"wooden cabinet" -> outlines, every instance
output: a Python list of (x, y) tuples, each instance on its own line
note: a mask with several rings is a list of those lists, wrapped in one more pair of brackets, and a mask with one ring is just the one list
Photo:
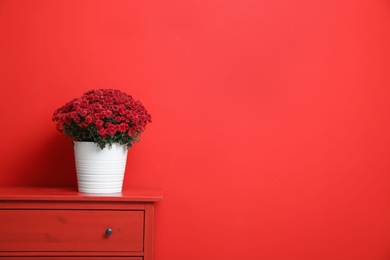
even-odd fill
[(153, 260), (153, 239), (154, 203), (163, 199), (160, 191), (147, 191), (125, 190), (122, 194), (112, 195), (88, 195), (79, 193), (75, 190), (64, 188), (45, 188), (3, 187), (0, 191), (0, 222), (2, 226), (0, 234), (0, 259), (7, 259), (104, 259)]

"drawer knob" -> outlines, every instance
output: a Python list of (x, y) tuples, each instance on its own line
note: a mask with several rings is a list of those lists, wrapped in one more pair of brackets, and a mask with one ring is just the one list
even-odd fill
[(109, 236), (111, 235), (113, 231), (112, 230), (111, 228), (107, 228), (105, 232), (106, 235)]

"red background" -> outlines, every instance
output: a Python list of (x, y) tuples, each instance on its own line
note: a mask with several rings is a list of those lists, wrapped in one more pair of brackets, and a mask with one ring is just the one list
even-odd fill
[(27, 185), (76, 186), (73, 151), (68, 139), (57, 132), (50, 116), (57, 107), (93, 88), (118, 88), (141, 100), (154, 118), (141, 139), (129, 152), (125, 184), (127, 188), (155, 188), (164, 190), (164, 200), (156, 209), (155, 260), (241, 259), (310, 260), (369, 260), (390, 259), (390, 73), (390, 3), (386, 0), (275, 1), (271, 0), (200, 0), (194, 1), (120, 0), (46, 1), (0, 0), (0, 83), (2, 87), (0, 131), (0, 185)]

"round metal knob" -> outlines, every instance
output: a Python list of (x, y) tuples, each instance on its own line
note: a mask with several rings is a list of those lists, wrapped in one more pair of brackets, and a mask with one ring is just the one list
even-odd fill
[(109, 236), (111, 235), (113, 231), (112, 230), (111, 228), (107, 228), (105, 232), (106, 235)]

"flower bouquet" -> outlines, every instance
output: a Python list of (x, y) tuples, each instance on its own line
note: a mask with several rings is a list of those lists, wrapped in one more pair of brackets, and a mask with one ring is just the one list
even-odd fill
[(74, 99), (56, 110), (53, 115), (52, 120), (56, 122), (56, 129), (73, 140), (78, 186), (79, 191), (85, 193), (105, 194), (110, 193), (117, 193), (122, 191), (123, 182), (126, 165), (128, 148), (132, 146), (134, 142), (138, 142), (140, 134), (144, 131), (147, 123), (151, 122), (151, 117), (140, 101), (136, 101), (129, 95), (118, 90), (110, 89), (99, 89), (88, 91), (79, 98)]
[(140, 101), (134, 100), (132, 96), (115, 89), (99, 89), (95, 90), (91, 90), (83, 94), (80, 98), (76, 98), (57, 109), (53, 115), (52, 120), (56, 122), (56, 129), (75, 141), (94, 142), (102, 149), (107, 145), (111, 146), (114, 143), (125, 145), (130, 148), (132, 144), (139, 141), (139, 136), (145, 129), (146, 124), (151, 122), (151, 117)]

